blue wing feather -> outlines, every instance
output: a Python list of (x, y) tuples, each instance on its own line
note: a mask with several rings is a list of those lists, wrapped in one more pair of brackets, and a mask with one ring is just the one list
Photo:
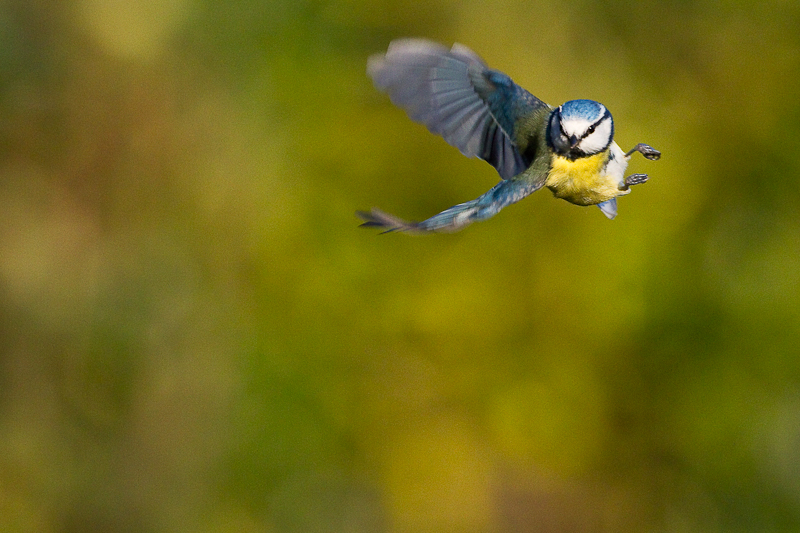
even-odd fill
[(519, 151), (515, 131), (516, 121), (541, 108), (548, 106), (517, 85), (506, 75), (501, 72), (489, 69), (480, 57), (465, 46), (457, 44), (450, 49), (428, 41), (416, 39), (405, 39), (392, 42), (386, 54), (371, 57), (368, 63), (368, 72), (377, 88), (389, 94), (393, 103), (406, 110), (410, 118), (425, 125), (432, 132), (440, 135), (467, 156), (481, 158), (493, 165), (503, 179), (509, 179), (523, 172), (532, 163)]

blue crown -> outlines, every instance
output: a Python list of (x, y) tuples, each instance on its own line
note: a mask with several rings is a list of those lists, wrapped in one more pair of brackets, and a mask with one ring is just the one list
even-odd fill
[(607, 111), (600, 103), (592, 100), (582, 99), (568, 101), (561, 106), (561, 117), (566, 120), (573, 119), (583, 119), (590, 122), (594, 122), (601, 118)]

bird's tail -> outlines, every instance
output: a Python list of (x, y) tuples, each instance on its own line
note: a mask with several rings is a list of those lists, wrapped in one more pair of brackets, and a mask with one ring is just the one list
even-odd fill
[(492, 206), (479, 205), (478, 200), (473, 200), (452, 207), (421, 222), (407, 221), (375, 208), (368, 212), (359, 211), (355, 213), (364, 221), (360, 226), (369, 228), (373, 227), (385, 229), (382, 233), (398, 231), (415, 234), (435, 232), (442, 233), (450, 233), (458, 231), (473, 222), (487, 218), (495, 214), (497, 210)]
[(476, 199), (453, 206), (421, 222), (409, 222), (374, 208), (369, 212), (357, 211), (357, 215), (364, 220), (362, 227), (370, 227), (385, 228), (384, 233), (396, 231), (402, 231), (410, 233), (445, 232), (455, 232), (474, 222), (485, 220), (493, 216), (506, 206), (516, 202), (541, 187), (541, 183), (531, 183), (521, 180), (504, 180)]
[(419, 223), (406, 221), (395, 216), (382, 211), (376, 208), (372, 208), (369, 212), (361, 211), (356, 211), (356, 215), (364, 221), (359, 227), (373, 228), (372, 227), (385, 229), (382, 233), (387, 233), (395, 231), (417, 232), (421, 231), (418, 228)]
[(421, 222), (408, 221), (374, 208), (369, 212), (357, 211), (356, 214), (365, 221), (361, 227), (371, 227), (384, 228), (383, 233), (398, 231), (417, 234), (433, 232), (444, 233), (457, 232), (473, 222), (484, 220), (493, 216), (504, 206), (499, 203), (491, 201), (491, 195), (487, 193), (479, 198), (453, 206)]

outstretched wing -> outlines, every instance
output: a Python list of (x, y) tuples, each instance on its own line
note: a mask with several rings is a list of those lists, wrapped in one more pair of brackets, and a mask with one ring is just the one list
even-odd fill
[(421, 222), (409, 222), (374, 208), (369, 212), (358, 211), (357, 215), (365, 221), (361, 226), (366, 227), (376, 227), (385, 229), (384, 233), (395, 231), (403, 231), (411, 233), (444, 232), (455, 232), (474, 222), (484, 220), (493, 216), (505, 207), (522, 199), (541, 187), (541, 183), (524, 179), (510, 179), (501, 181), (491, 189), (476, 199), (452, 207), (432, 217)]
[(502, 179), (509, 179), (521, 173), (531, 164), (532, 155), (527, 152), (530, 127), (523, 134), (518, 123), (525, 122), (530, 126), (530, 117), (537, 111), (550, 110), (549, 106), (517, 85), (506, 75), (501, 72), (489, 69), (479, 56), (465, 46), (456, 43), (450, 50), (436, 43), (419, 39), (404, 39), (391, 42), (386, 54), (379, 54), (369, 58), (367, 71), (377, 88), (389, 94), (393, 103), (406, 110), (410, 118), (427, 126), (430, 131), (440, 135), (467, 156), (484, 159), (497, 169)]

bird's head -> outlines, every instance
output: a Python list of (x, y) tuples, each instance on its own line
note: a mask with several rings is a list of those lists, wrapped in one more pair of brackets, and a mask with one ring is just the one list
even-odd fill
[(606, 150), (613, 140), (614, 128), (612, 116), (608, 110), (600, 103), (590, 100), (571, 100), (558, 107), (551, 112), (547, 128), (547, 140), (550, 147), (558, 154), (573, 159), (590, 156)]

